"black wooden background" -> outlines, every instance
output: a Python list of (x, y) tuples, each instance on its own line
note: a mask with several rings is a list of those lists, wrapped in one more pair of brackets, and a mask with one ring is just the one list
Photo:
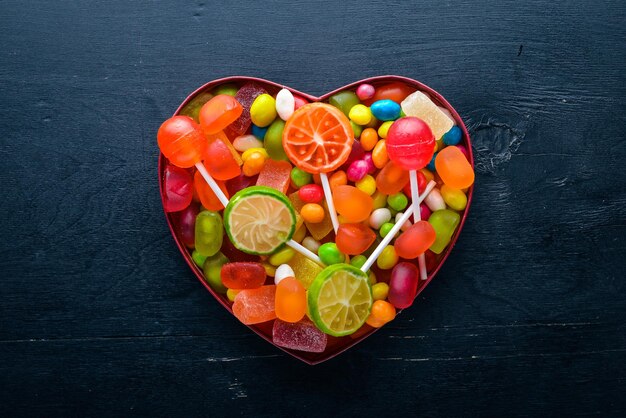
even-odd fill
[[(421, 416), (626, 416), (626, 238), (626, 3), (622, 1), (363, 1), (156, 2), (148, 1), (10, 1), (0, 1), (0, 374), (0, 415), (79, 416), (109, 415), (384, 416), (390, 414)], [(337, 358), (312, 368), (271, 347), (224, 311), (197, 281), (177, 251), (166, 224), (158, 195), (156, 130), (188, 93), (209, 80), (229, 75), (250, 75), (270, 79), (318, 95), (363, 77), (396, 73), (417, 79), (440, 91), (462, 115), (472, 134), (478, 173), (472, 210), (458, 244), (440, 274), (412, 307), (379, 333)]]

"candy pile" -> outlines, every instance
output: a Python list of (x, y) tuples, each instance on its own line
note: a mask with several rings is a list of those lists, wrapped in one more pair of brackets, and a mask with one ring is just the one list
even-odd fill
[(163, 201), (166, 212), (171, 212), (177, 233), (213, 290), (230, 300), (235, 317), (247, 325), (273, 321), (273, 343), (289, 349), (323, 353), (330, 337), (342, 337), (382, 326), (395, 318), (396, 310), (410, 306), (428, 273), (433, 271), (456, 230), (467, 203), (466, 191), (475, 181), (467, 150), (461, 143), (462, 133), (449, 112), (432, 101), (428, 95), (398, 81), (376, 86), (365, 84), (333, 95), (324, 103), (310, 103), (286, 89), (272, 91), (252, 81), (242, 85), (224, 84), (196, 96), (177, 115), (165, 121), (158, 131), (158, 145), (168, 161), (162, 181)]

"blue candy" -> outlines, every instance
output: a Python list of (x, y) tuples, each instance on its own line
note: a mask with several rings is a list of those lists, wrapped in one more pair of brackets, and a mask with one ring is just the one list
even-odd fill
[(460, 142), (462, 137), (462, 133), (461, 129), (457, 126), (453, 126), (448, 132), (444, 134), (442, 138), (444, 143), (447, 145), (456, 145)]
[(399, 118), (401, 113), (401, 108), (399, 104), (389, 99), (375, 101), (370, 107), (372, 113), (378, 120), (387, 121), (395, 120)]
[(253, 124), (252, 125), (252, 134), (256, 137), (262, 141), (263, 141), (267, 130), (268, 130), (268, 127), (261, 128)]
[(430, 162), (427, 166), (427, 169), (431, 171), (432, 172), (436, 172), (435, 161), (437, 154), (438, 153), (434, 153), (434, 154)]

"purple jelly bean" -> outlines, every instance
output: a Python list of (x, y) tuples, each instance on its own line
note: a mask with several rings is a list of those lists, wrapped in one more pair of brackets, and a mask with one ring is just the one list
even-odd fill
[(346, 172), (348, 180), (355, 182), (361, 180), (368, 172), (368, 163), (363, 160), (357, 160), (352, 163), (349, 167)]
[(411, 306), (416, 295), (419, 282), (419, 271), (415, 264), (407, 262), (402, 262), (397, 264), (392, 271), (389, 286), (388, 301), (393, 304), (396, 308), (402, 309)]
[(368, 164), (368, 169), (367, 173), (369, 174), (373, 174), (376, 170), (376, 166), (374, 164), (371, 153), (365, 153), (363, 160), (364, 161)]

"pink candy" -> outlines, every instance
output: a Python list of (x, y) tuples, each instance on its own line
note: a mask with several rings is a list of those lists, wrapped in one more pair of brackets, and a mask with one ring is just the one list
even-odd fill
[(368, 84), (360, 84), (356, 91), (357, 98), (358, 97), (361, 101), (370, 99), (374, 96), (375, 92), (375, 88), (372, 85)]
[(364, 161), (368, 164), (368, 169), (367, 173), (369, 174), (373, 174), (377, 169), (373, 162), (372, 155), (371, 153), (365, 153), (363, 160)]
[(346, 172), (348, 180), (355, 182), (360, 180), (367, 175), (369, 167), (368, 163), (363, 160), (359, 160), (352, 162)]
[(389, 284), (389, 288), (388, 301), (398, 308), (402, 309), (411, 306), (416, 295), (419, 281), (419, 270), (414, 264), (407, 262), (401, 262), (394, 267), (391, 274), (391, 278)]
[(275, 345), (282, 347), (295, 350), (320, 353), (325, 350), (327, 343), (327, 336), (315, 326), (312, 322), (305, 318), (299, 322), (295, 323), (289, 323), (276, 319), (273, 326), (272, 336)]

